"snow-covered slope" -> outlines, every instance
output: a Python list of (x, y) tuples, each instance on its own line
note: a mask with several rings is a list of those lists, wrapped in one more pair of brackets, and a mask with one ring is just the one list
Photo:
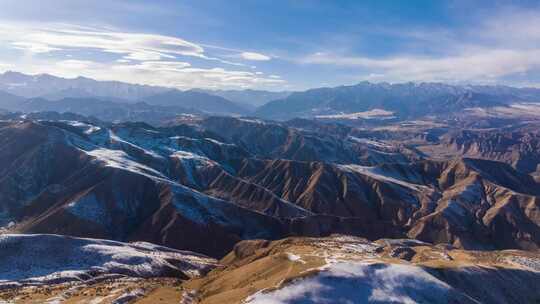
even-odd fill
[(327, 238), (291, 238), (272, 242), (258, 241), (246, 241), (239, 243), (231, 253), (221, 261), (224, 267), (217, 269), (210, 275), (189, 285), (201, 304), (221, 303), (280, 304), (381, 303), (432, 303), (437, 304), (460, 303), (533, 303), (540, 298), (540, 291), (536, 287), (540, 282), (540, 256), (535, 252), (511, 251), (481, 252), (458, 250), (449, 246), (434, 246), (426, 243), (404, 239), (370, 241), (360, 238), (335, 235)]
[(271, 292), (260, 292), (247, 299), (245, 303), (260, 304), (311, 303), (402, 303), (408, 304), (421, 303), (478, 303), (472, 299), (462, 294), (421, 267), (398, 264), (383, 264), (359, 262), (338, 262), (327, 267), (315, 276), (293, 282), (284, 288)]
[(102, 276), (117, 275), (133, 277), (149, 277), (172, 276), (183, 278), (195, 277), (215, 266), (217, 261), (202, 255), (190, 252), (177, 250), (148, 243), (125, 243), (105, 240), (67, 237), (58, 235), (40, 235), (6, 234), (0, 236), (0, 288), (8, 286), (58, 283), (70, 281), (85, 281)]

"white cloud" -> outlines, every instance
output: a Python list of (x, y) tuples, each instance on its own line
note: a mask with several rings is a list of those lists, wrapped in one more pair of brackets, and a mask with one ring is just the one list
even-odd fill
[(16, 48), (35, 53), (41, 53), (64, 49), (91, 49), (109, 53), (125, 55), (127, 59), (142, 60), (158, 60), (164, 58), (173, 58), (178, 55), (205, 58), (204, 49), (196, 44), (179, 38), (159, 35), (138, 33), (129, 33), (77, 27), (69, 25), (45, 25), (41, 26), (4, 24), (0, 26), (0, 40), (9, 42)]
[(424, 57), (402, 56), (380, 59), (374, 59), (366, 57), (350, 57), (333, 54), (327, 54), (319, 53), (308, 56), (303, 59), (303, 63), (326, 64), (349, 67), (358, 67), (369, 71), (368, 76), (379, 75), (384, 75), (388, 81), (468, 81), (481, 80), (488, 81), (513, 74), (521, 73), (540, 68), (540, 50), (509, 50), (473, 49), (453, 56), (443, 57)]
[[(0, 43), (24, 53), (15, 59), (10, 61), (10, 65), (0, 63), (0, 69), (11, 69), (31, 74), (48, 73), (63, 77), (72, 77), (83, 76), (100, 80), (114, 80), (134, 83), (181, 88), (191, 88), (196, 87), (209, 88), (256, 87), (272, 86), (284, 83), (284, 80), (265, 77), (243, 64), (229, 61), (207, 54), (203, 46), (175, 37), (142, 33), (129, 33), (113, 30), (107, 30), (60, 24), (5, 24), (0, 24)], [(184, 60), (190, 57), (246, 69), (250, 71), (232, 70), (221, 68), (199, 68)], [(256, 53), (247, 53), (251, 60), (263, 60), (266, 56)], [(0, 54), (0, 61), (5, 60)], [(236, 55), (242, 53), (235, 50)], [(71, 56), (66, 60), (67, 55)]]
[(11, 69), (12, 67), (12, 65), (5, 63), (0, 62), (0, 72), (3, 72)]
[(43, 60), (34, 58), (30, 61), (18, 62), (11, 65), (0, 63), (0, 71), (9, 69), (31, 74), (49, 73), (58, 76), (71, 78), (82, 76), (100, 80), (113, 80), (131, 83), (171, 87), (182, 89), (197, 88), (259, 88), (270, 87), (284, 84), (285, 80), (265, 77), (250, 71), (239, 71), (220, 68), (197, 68), (186, 62), (172, 61), (118, 62), (107, 63), (84, 60), (53, 60), (47, 59)]
[(49, 46), (49, 45), (37, 42), (30, 42), (20, 41), (18, 42), (12, 42), (11, 44), (14, 48), (22, 50), (26, 50), (31, 52), (34, 53), (49, 53), (47, 52), (62, 50), (59, 48), (57, 48)]
[(91, 61), (79, 60), (64, 60), (56, 63), (56, 65), (60, 68), (71, 70), (77, 70), (84, 69), (88, 68), (94, 64), (95, 63)]
[[(0, 24), (0, 42), (7, 42), (14, 48), (27, 51), (31, 53), (45, 53), (58, 50), (76, 50), (85, 49), (120, 55), (125, 59), (141, 61), (169, 59), (174, 59), (178, 56), (194, 57), (229, 65), (244, 66), (243, 64), (229, 61), (213, 56), (208, 56), (201, 45), (176, 37), (153, 34), (139, 33), (132, 33), (60, 24), (5, 24)], [(253, 55), (264, 56), (256, 53), (248, 53)]]
[[(475, 25), (460, 29), (420, 29), (392, 31), (387, 29), (381, 34), (395, 36), (407, 41), (414, 47), (384, 57), (350, 53), (345, 50), (339, 51), (321, 51), (307, 55), (295, 61), (305, 64), (327, 65), (350, 69), (357, 69), (361, 79), (380, 81), (432, 81), (453, 82), (498, 83), (514, 76), (540, 71), (540, 15), (536, 12), (510, 9), (500, 11), (489, 18), (484, 19)], [(436, 50), (428, 55), (416, 53), (425, 49)]]
[(263, 54), (252, 52), (242, 52), (240, 55), (243, 59), (247, 60), (256, 61), (266, 61), (271, 60), (271, 57), (268, 56)]

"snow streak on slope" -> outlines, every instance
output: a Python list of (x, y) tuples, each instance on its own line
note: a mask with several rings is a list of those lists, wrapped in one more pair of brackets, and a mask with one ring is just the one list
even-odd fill
[(395, 176), (390, 175), (386, 173), (382, 172), (376, 167), (372, 167), (364, 166), (350, 164), (348, 165), (338, 165), (339, 168), (345, 171), (350, 172), (357, 173), (371, 177), (378, 180), (395, 184), (411, 189), (416, 191), (429, 190), (429, 187), (408, 182), (401, 180)]
[(77, 128), (81, 129), (85, 135), (86, 134), (89, 135), (93, 133), (101, 130), (101, 127), (90, 124), (77, 121), (60, 121), (62, 122)]
[(103, 148), (99, 148), (94, 150), (86, 152), (89, 155), (94, 157), (98, 160), (104, 163), (106, 166), (129, 171), (140, 174), (155, 177), (166, 178), (159, 172), (149, 167), (140, 164), (130, 158), (124, 151), (118, 150), (114, 150)]
[(350, 136), (347, 138), (351, 140), (351, 141), (363, 144), (377, 148), (384, 149), (390, 149), (394, 147), (381, 141), (373, 140), (365, 138), (360, 138), (352, 136)]

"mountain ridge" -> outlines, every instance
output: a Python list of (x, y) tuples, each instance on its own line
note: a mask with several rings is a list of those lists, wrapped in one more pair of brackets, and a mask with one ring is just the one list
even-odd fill
[(297, 117), (313, 118), (319, 115), (339, 114), (361, 112), (378, 109), (390, 111), (399, 117), (408, 118), (432, 114), (452, 112), (478, 106), (489, 107), (523, 101), (533, 101), (540, 102), (540, 89), (532, 88), (515, 88), (504, 86), (458, 86), (439, 83), (402, 83), (396, 84), (363, 82), (356, 85), (312, 89), (302, 92), (296, 92), (283, 99), (272, 101), (261, 107), (254, 114), (271, 119), (289, 119)]

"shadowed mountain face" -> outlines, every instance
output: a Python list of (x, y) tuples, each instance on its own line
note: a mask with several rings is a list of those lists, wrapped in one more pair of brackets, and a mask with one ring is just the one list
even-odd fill
[(322, 236), (334, 233), (352, 234), (374, 239), (385, 237), (409, 237), (435, 243), (450, 243), (457, 247), (482, 249), (499, 248), (537, 249), (540, 245), (539, 184), (530, 176), (500, 162), (460, 158), (445, 160), (424, 159), (405, 147), (371, 139), (356, 137), (351, 129), (330, 127), (294, 128), (281, 124), (257, 120), (213, 117), (192, 121), (190, 125), (157, 128), (143, 123), (110, 124), (66, 119), (63, 115), (61, 120), (10, 120), (0, 124), (0, 225), (4, 230), (30, 233), (52, 233), (120, 240), (142, 240), (221, 257), (239, 240), (259, 238), (274, 239), (290, 235)]

